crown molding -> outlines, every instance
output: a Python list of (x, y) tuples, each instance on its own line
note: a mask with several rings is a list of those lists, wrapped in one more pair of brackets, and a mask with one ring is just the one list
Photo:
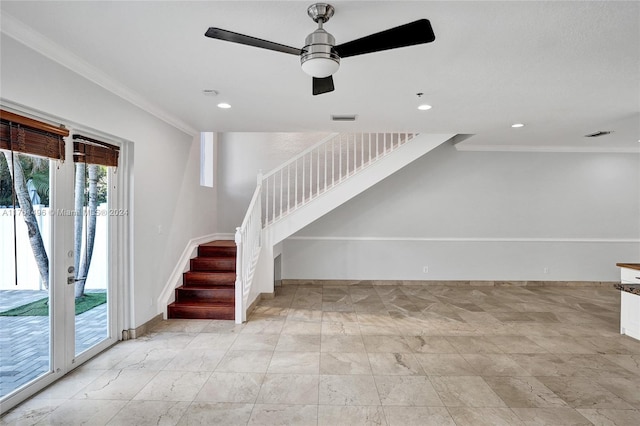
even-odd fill
[(530, 152), (553, 153), (623, 153), (640, 154), (640, 146), (636, 147), (589, 147), (567, 146), (542, 146), (520, 145), (485, 145), (463, 144), (456, 144), (455, 147), (457, 151), (483, 152)]
[(79, 75), (154, 116), (175, 128), (191, 136), (197, 136), (199, 132), (187, 123), (168, 112), (156, 104), (148, 100), (138, 93), (124, 85), (63, 47), (52, 41), (19, 20), (3, 11), (1, 15), (0, 32), (10, 37)]

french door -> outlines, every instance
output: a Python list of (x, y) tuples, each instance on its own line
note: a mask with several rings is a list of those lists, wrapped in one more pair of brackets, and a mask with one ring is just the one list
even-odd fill
[[(69, 162), (55, 170), (55, 186), (57, 190), (52, 203), (55, 210), (52, 216), (54, 243), (53, 268), (56, 287), (62, 302), (58, 309), (62, 309), (60, 318), (53, 318), (53, 324), (58, 326), (58, 332), (64, 332), (65, 339), (53, 340), (54, 354), (56, 345), (64, 346), (62, 357), (63, 371), (68, 371), (113, 343), (117, 340), (116, 328), (117, 288), (114, 284), (117, 265), (113, 265), (114, 253), (117, 246), (118, 223), (124, 216), (116, 214), (124, 209), (117, 208), (119, 186), (117, 168), (96, 164), (88, 164), (81, 161)], [(77, 152), (73, 152), (77, 160)]]
[[(84, 136), (77, 140), (65, 137), (65, 162), (28, 154), (4, 150), (0, 154), (0, 172), (2, 176), (0, 206), (0, 323), (0, 405), (3, 412), (51, 383), (118, 340), (117, 331), (122, 325), (118, 317), (119, 307), (117, 302), (119, 289), (118, 278), (122, 276), (120, 263), (115, 261), (126, 224), (127, 210), (123, 208), (122, 188), (125, 179), (114, 165), (95, 164), (85, 161), (101, 149)], [(39, 242), (35, 241), (34, 232), (39, 234)]]

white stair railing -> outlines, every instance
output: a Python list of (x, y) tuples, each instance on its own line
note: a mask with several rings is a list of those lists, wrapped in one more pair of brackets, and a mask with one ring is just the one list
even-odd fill
[(243, 323), (246, 319), (248, 299), (262, 242), (262, 207), (260, 202), (262, 189), (262, 176), (259, 174), (257, 187), (255, 191), (244, 219), (241, 226), (236, 229), (235, 242), (237, 247), (236, 264), (235, 307), (235, 323)]
[(306, 150), (292, 159), (265, 175), (259, 174), (256, 188), (241, 226), (236, 229), (235, 240), (237, 247), (235, 301), (235, 322), (240, 323), (245, 322), (249, 296), (262, 244), (262, 227), (267, 226), (281, 219), (347, 179), (395, 150), (417, 135), (412, 133), (343, 133), (326, 139)]
[(342, 133), (313, 146), (265, 175), (262, 182), (263, 190), (262, 201), (264, 217), (263, 222), (266, 227), (306, 204), (364, 168), (374, 163), (415, 137), (415, 133)]

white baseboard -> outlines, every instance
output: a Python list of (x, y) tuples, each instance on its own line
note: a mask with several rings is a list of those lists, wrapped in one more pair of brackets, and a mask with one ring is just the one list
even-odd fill
[(196, 257), (198, 245), (216, 240), (234, 240), (234, 234), (216, 233), (194, 238), (189, 241), (178, 260), (174, 269), (170, 275), (157, 300), (157, 313), (162, 314), (164, 319), (167, 319), (167, 306), (176, 299), (174, 290), (182, 284), (182, 279), (183, 273), (189, 271), (190, 259)]
[(123, 330), (122, 333), (122, 340), (137, 339), (148, 333), (154, 326), (163, 320), (162, 314), (158, 314), (150, 320), (140, 326), (133, 329)]

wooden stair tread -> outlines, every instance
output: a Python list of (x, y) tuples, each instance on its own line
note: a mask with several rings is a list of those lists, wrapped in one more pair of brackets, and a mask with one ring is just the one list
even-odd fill
[(237, 273), (230, 271), (189, 271), (184, 273), (186, 274), (184, 275), (201, 276), (231, 276), (235, 277)]
[(193, 284), (195, 285), (184, 286), (184, 285), (176, 288), (176, 289), (195, 290), (228, 290), (231, 288), (235, 287), (234, 285), (218, 284), (207, 285), (197, 284)]
[(220, 285), (235, 286), (236, 275), (235, 272), (210, 272), (190, 271), (183, 274), (183, 285), (189, 287), (201, 285), (203, 286)]
[(199, 245), (198, 250), (198, 257), (220, 257), (235, 258), (237, 250), (236, 245), (234, 241), (226, 240), (222, 240), (220, 241), (215, 241)]
[(176, 300), (168, 305), (168, 318), (219, 319), (229, 320), (235, 318), (236, 245), (234, 241), (223, 240), (205, 243), (198, 246), (198, 256), (190, 260), (190, 271), (183, 273), (183, 285), (175, 289)]
[(206, 243), (200, 244), (200, 246), (211, 247), (236, 247), (236, 245), (235, 241), (231, 240), (215, 240), (217, 241), (213, 241)]
[(236, 272), (226, 271), (190, 271), (184, 273), (184, 278), (190, 280), (223, 280), (227, 281), (229, 280), (235, 282), (236, 276)]
[(182, 301), (180, 302), (173, 302), (169, 304), (169, 307), (176, 306), (186, 307), (190, 307), (198, 309), (204, 309), (212, 307), (233, 307), (236, 305), (232, 302), (222, 301), (205, 301), (207, 302), (199, 301)]
[(192, 259), (192, 260), (205, 262), (216, 262), (214, 261), (229, 262), (235, 260), (235, 256), (233, 256), (229, 255), (229, 256), (222, 255), (216, 254), (218, 255), (204, 256), (198, 256)]
[(192, 299), (196, 299), (204, 302), (207, 301), (213, 301), (218, 300), (231, 301), (235, 300), (235, 288), (231, 286), (213, 286), (209, 287), (205, 286), (191, 287), (180, 286), (175, 291), (175, 301), (182, 301)]
[(220, 257), (213, 257), (209, 258), (205, 257), (199, 257), (197, 258), (191, 259), (190, 264), (191, 271), (196, 272), (234, 272), (235, 274), (236, 266), (235, 257), (230, 257), (226, 258)]
[(224, 261), (229, 261), (235, 258), (235, 256), (228, 255), (224, 255), (216, 254), (217, 255), (203, 256), (197, 256), (191, 260), (213, 261), (215, 260)]
[(226, 289), (231, 289), (235, 288), (235, 284), (231, 282), (225, 283), (216, 282), (211, 284), (203, 283), (186, 283), (177, 288), (192, 289), (221, 289), (219, 290)]

